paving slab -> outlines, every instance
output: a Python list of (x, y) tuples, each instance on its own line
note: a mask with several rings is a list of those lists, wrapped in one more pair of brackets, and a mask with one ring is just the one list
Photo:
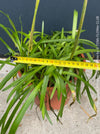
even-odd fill
[[(57, 122), (55, 117), (51, 111), (49, 111), (50, 116), (53, 123), (53, 125), (50, 125), (50, 124), (46, 118), (43, 121), (41, 115), (41, 111), (37, 107), (35, 103), (31, 111), (30, 108), (29, 108), (25, 114), (24, 118), (22, 120), (16, 133), (17, 134), (59, 134), (57, 133), (62, 134), (100, 134), (100, 109), (99, 111), (100, 105), (100, 95), (99, 97), (100, 91), (100, 76), (98, 80), (92, 79), (91, 82), (93, 86), (94, 87), (95, 87), (98, 93), (97, 96), (93, 94), (94, 98), (98, 97), (98, 99), (96, 103), (98, 110), (98, 115), (90, 120), (87, 124), (88, 115), (84, 112), (86, 112), (90, 115), (94, 114), (94, 112), (90, 105), (89, 101), (87, 97), (86, 93), (82, 96), (81, 100), (81, 104), (78, 104), (76, 101), (70, 108), (69, 105), (72, 101), (72, 98), (70, 98), (70, 100), (68, 104), (64, 107), (64, 112), (61, 121), (63, 124), (63, 125), (58, 122)], [(6, 109), (8, 104), (6, 102), (7, 97), (11, 89), (9, 91), (3, 92), (0, 91), (0, 118), (1, 118)], [(0, 72), (0, 81), (2, 81), (2, 80), (13, 67), (9, 65), (5, 65), (3, 69)], [(91, 70), (86, 70), (86, 71), (89, 77), (91, 74)], [(7, 84), (11, 83), (13, 80), (12, 78)], [(59, 111), (54, 111), (57, 112)]]

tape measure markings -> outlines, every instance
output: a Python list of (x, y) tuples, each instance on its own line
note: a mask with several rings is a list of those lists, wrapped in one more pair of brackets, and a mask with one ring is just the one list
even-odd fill
[(62, 67), (67, 67), (76, 68), (85, 69), (100, 70), (100, 63), (93, 63), (87, 62), (73, 61), (66, 61), (62, 60), (50, 59), (36, 58), (24, 57), (20, 57), (14, 56), (16, 57), (12, 57), (11, 60), (17, 63), (23, 63), (30, 64), (45, 65), (49, 66), (52, 65)]

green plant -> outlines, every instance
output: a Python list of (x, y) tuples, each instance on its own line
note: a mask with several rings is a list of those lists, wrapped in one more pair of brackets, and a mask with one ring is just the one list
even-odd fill
[[(50, 100), (53, 96), (56, 89), (58, 98), (59, 99), (62, 93), (62, 98), (61, 107), (58, 113), (57, 118), (59, 121), (59, 117), (62, 117), (65, 101), (67, 97), (67, 94), (65, 86), (67, 83), (72, 93), (73, 101), (77, 100), (80, 104), (80, 98), (82, 94), (86, 91), (91, 105), (95, 112), (97, 113), (97, 110), (91, 94), (91, 90), (95, 93), (97, 92), (96, 91), (93, 86), (89, 83), (90, 79), (97, 73), (93, 70), (90, 78), (88, 78), (86, 72), (85, 72), (81, 69), (66, 68), (62, 67), (48, 66), (30, 65), (30, 66), (26, 64), (14, 64), (10, 62), (10, 57), (5, 61), (0, 61), (1, 67), (0, 65), (0, 70), (5, 64), (9, 64), (15, 66), (9, 74), (4, 78), (0, 84), (0, 90), (4, 91), (9, 90), (11, 87), (12, 89), (8, 96), (7, 101), (9, 104), (5, 112), (0, 121), (1, 130), (1, 134), (5, 134), (9, 127), (9, 131), (8, 134), (14, 134), (16, 131), (26, 111), (29, 108), (30, 104), (32, 109), (36, 95), (37, 96), (38, 94), (40, 101), (40, 110), (42, 111), (42, 115), (43, 119), (47, 117), (51, 124), (52, 124), (51, 120), (45, 107), (45, 101), (44, 103), (45, 95), (47, 90), (47, 86), (54, 86), (54, 88), (50, 96)], [(84, 19), (87, 4), (87, 0), (84, 0), (84, 4), (81, 18), (79, 28), (77, 31), (77, 25), (78, 13), (75, 9), (74, 13), (73, 26), (72, 31), (64, 31), (63, 27), (60, 33), (60, 31), (56, 31), (51, 35), (45, 34), (44, 31), (44, 22), (42, 22), (42, 30), (41, 32), (35, 31), (34, 30), (37, 11), (40, 0), (36, 0), (35, 12), (34, 14), (32, 26), (31, 30), (28, 34), (23, 32), (23, 29), (21, 20), (20, 19), (21, 27), (21, 31), (17, 31), (14, 24), (10, 18), (9, 15), (4, 13), (5, 12), (0, 11), (2, 13), (7, 17), (12, 27), (12, 29), (4, 26), (3, 24), (0, 24), (0, 26), (8, 35), (11, 39), (17, 49), (17, 51), (12, 50), (8, 44), (0, 37), (0, 39), (7, 48), (8, 48), (10, 55), (15, 56), (32, 57), (52, 59), (67, 60), (84, 61), (82, 60), (87, 59), (91, 62), (94, 62), (92, 57), (90, 53), (99, 51), (94, 43), (88, 40), (84, 39), (80, 39), (80, 33), (83, 32), (82, 27)], [(20, 70), (22, 73), (22, 77), (14, 81), (10, 84), (8, 86), (4, 87), (9, 80), (13, 77), (17, 75), (17, 72)], [(88, 45), (92, 47), (92, 49), (85, 49), (82, 44)], [(87, 57), (86, 58), (82, 58), (79, 54), (85, 53)], [(84, 83), (84, 87), (82, 91), (81, 90), (81, 84)], [(74, 77), (78, 78), (77, 79), (76, 84), (74, 81)], [(13, 109), (9, 117), (8, 115), (10, 113), (11, 109)], [(72, 82), (69, 82), (71, 78)]]

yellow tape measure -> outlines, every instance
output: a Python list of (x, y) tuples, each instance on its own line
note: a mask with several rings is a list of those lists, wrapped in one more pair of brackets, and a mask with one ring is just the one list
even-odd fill
[(14, 56), (16, 57), (11, 57), (11, 61), (15, 62), (16, 63), (24, 63), (29, 64), (44, 65), (48, 66), (52, 65), (61, 67), (76, 68), (85, 69), (100, 70), (100, 63), (95, 63), (85, 62), (71, 61), (60, 60), (50, 59), (36, 58), (24, 57), (20, 57)]

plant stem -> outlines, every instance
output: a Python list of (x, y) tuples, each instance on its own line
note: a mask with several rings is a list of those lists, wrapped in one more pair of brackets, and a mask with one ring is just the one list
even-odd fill
[(84, 0), (84, 2), (82, 12), (79, 26), (78, 31), (78, 32), (75, 42), (74, 47), (72, 51), (72, 53), (70, 59), (72, 59), (75, 51), (78, 44), (78, 39), (79, 41), (81, 31), (83, 24), (85, 16), (87, 6), (88, 0)]
[(44, 21), (42, 21), (42, 27), (41, 38), (43, 38), (44, 34)]
[(75, 39), (76, 31), (77, 27), (78, 15), (78, 13), (75, 9), (74, 12), (73, 21), (72, 34), (72, 39), (76, 40)]
[(38, 9), (40, 1), (41, 0), (36, 0), (35, 8), (34, 13), (32, 24), (31, 29), (30, 37), (29, 42), (28, 54), (29, 56), (29, 52), (32, 51), (33, 43), (33, 36), (35, 27), (35, 23)]

